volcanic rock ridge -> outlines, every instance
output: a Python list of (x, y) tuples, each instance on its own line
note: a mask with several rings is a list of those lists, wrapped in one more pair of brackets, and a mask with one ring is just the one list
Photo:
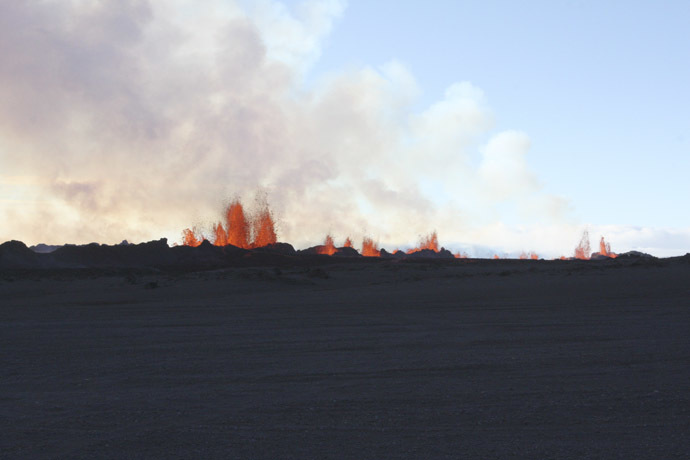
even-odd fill
[[(196, 247), (184, 246), (168, 246), (167, 238), (138, 244), (122, 243), (115, 245), (96, 244), (54, 246), (39, 245), (29, 248), (23, 242), (14, 240), (0, 244), (0, 269), (117, 268), (144, 268), (198, 270), (237, 266), (298, 265), (316, 265), (334, 263), (390, 261), (444, 260), (461, 262), (474, 259), (459, 259), (443, 247), (438, 251), (423, 249), (408, 253), (401, 251), (389, 252), (381, 248), (378, 257), (365, 257), (352, 247), (334, 248), (330, 255), (325, 255), (323, 245), (297, 251), (291, 244), (279, 242), (252, 249), (243, 249), (232, 245), (216, 246), (206, 241)], [(618, 255), (618, 261), (651, 260), (656, 257), (635, 251)], [(615, 260), (599, 256), (591, 260)], [(690, 253), (678, 259), (690, 260)]]

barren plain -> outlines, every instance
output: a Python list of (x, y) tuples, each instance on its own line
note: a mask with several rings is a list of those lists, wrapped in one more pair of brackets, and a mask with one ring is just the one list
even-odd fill
[(143, 269), (6, 269), (0, 271), (0, 456), (4, 458), (245, 458), (249, 459), (308, 458), (687, 458), (690, 451), (690, 256), (676, 258), (587, 261), (477, 260), (384, 260), (330, 261), (312, 264), (223, 268), (199, 271)]

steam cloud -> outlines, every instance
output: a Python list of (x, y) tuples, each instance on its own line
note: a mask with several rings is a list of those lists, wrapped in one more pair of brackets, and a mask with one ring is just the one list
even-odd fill
[[(265, 190), (278, 218), (280, 239), (301, 246), (319, 243), (329, 231), (337, 240), (369, 234), (384, 244), (404, 245), (436, 228), (443, 242), (462, 241), (491, 244), (513, 235), (506, 243), (517, 248), (561, 251), (576, 243), (576, 232), (557, 237), (569, 207), (563, 199), (545, 194), (526, 163), (530, 140), (525, 133), (510, 131), (494, 133), (492, 114), (481, 90), (466, 81), (450, 85), (442, 99), (419, 113), (411, 109), (419, 90), (411, 73), (399, 62), (347, 71), (322, 78), (308, 88), (302, 79), (321, 52), (321, 47), (345, 5), (338, 1), (307, 2), (294, 11), (268, 0), (249, 10), (229, 2), (97, 2), (85, 1), (7, 2), (0, 3), (0, 212), (3, 223), (0, 238), (50, 243), (133, 240), (146, 240), (166, 236), (176, 242), (183, 228), (217, 219), (225, 199), (239, 196), (251, 198), (257, 189)], [(515, 219), (516, 226), (501, 224), (506, 211)], [(519, 225), (528, 223), (537, 226), (521, 233)]]

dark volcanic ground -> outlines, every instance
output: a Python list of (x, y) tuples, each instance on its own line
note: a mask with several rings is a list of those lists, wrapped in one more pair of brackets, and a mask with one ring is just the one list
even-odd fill
[(237, 268), (193, 273), (113, 270), (0, 270), (0, 458), (356, 458), (688, 458), (690, 447), (690, 268), (687, 257), (673, 260), (607, 261), (390, 261), (339, 263), (317, 267)]

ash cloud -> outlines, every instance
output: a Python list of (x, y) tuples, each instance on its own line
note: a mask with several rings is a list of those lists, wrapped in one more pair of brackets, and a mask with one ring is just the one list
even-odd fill
[(252, 197), (257, 189), (265, 190), (278, 218), (280, 238), (301, 247), (316, 244), (330, 231), (338, 240), (350, 235), (357, 242), (365, 233), (388, 245), (405, 245), (436, 228), (442, 240), (485, 242), (486, 228), (500, 228), (502, 209), (509, 209), (522, 222), (556, 226), (567, 214), (567, 201), (545, 194), (528, 166), (529, 138), (523, 132), (496, 132), (492, 113), (481, 90), (467, 81), (451, 84), (442, 99), (418, 113), (411, 108), (420, 91), (408, 69), (394, 60), (379, 67), (352, 69), (321, 78), (313, 87), (304, 87), (303, 79), (345, 7), (340, 1), (308, 2), (295, 11), (270, 0), (246, 10), (231, 2), (129, 2), (3, 2), (0, 6), (0, 186), (2, 226), (0, 240), (19, 239), (32, 243), (144, 241), (165, 236), (177, 242), (182, 228), (218, 219), (223, 202), (232, 196)]

